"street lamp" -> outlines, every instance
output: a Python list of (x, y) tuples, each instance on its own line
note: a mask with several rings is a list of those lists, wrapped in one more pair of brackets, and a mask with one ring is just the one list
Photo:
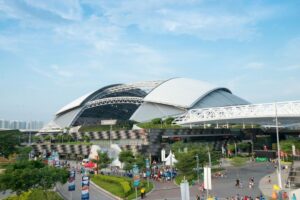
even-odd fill
[(197, 175), (198, 183), (200, 184), (199, 170), (199, 157), (197, 153), (196, 155), (195, 158), (196, 156), (197, 166)]
[(274, 104), (275, 108), (275, 116), (276, 130), (277, 146), (278, 162), (277, 177), (278, 175), (278, 185), (281, 189), (282, 188), (281, 173), (281, 165), (280, 150), (279, 135), (278, 119), (277, 112), (277, 103)]

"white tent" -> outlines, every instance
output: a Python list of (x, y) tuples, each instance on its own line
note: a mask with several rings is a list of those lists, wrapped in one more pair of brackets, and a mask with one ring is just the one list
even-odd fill
[(90, 160), (94, 159), (98, 159), (98, 151), (101, 151), (101, 147), (98, 145), (92, 145), (90, 152), (89, 157)]
[(174, 164), (178, 162), (175, 158), (175, 156), (172, 152), (171, 150), (168, 156), (165, 160), (165, 165), (168, 166), (172, 166), (170, 165), (174, 166)]

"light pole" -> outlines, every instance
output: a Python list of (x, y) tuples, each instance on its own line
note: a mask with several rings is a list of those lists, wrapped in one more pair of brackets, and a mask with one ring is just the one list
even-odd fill
[(279, 132), (278, 122), (277, 109), (277, 103), (274, 104), (275, 108), (275, 116), (276, 130), (277, 146), (278, 162), (277, 177), (278, 175), (278, 185), (281, 189), (282, 188), (281, 173), (281, 162), (280, 153)]
[(197, 175), (198, 183), (200, 184), (199, 170), (199, 157), (197, 153), (196, 155), (195, 158), (196, 156), (197, 166)]

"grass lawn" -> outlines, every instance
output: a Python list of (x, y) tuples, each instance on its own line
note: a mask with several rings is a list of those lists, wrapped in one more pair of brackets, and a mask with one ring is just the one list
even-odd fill
[(248, 157), (234, 157), (230, 159), (230, 161), (232, 165), (237, 167), (245, 165), (249, 159)]
[(107, 182), (100, 180), (94, 177), (93, 176), (92, 181), (100, 187), (104, 189), (105, 190), (106, 190), (115, 195), (120, 197), (124, 197), (123, 190), (118, 184)]
[[(127, 196), (124, 195), (123, 190), (119, 184), (101, 180), (102, 179), (97, 179), (97, 175), (92, 178), (92, 181), (100, 187), (115, 195), (124, 199), (129, 199), (127, 200), (135, 199), (135, 189), (132, 187), (129, 195)], [(153, 184), (151, 181), (149, 184), (149, 189), (147, 186), (147, 181), (143, 180), (142, 180), (140, 184), (140, 186), (144, 186), (146, 190), (146, 194), (147, 193), (153, 189)], [(131, 183), (130, 185), (132, 186), (132, 179), (131, 179), (124, 177), (119, 177), (117, 178), (121, 178), (125, 181), (127, 181)], [(140, 196), (140, 187), (138, 190), (138, 196)]]

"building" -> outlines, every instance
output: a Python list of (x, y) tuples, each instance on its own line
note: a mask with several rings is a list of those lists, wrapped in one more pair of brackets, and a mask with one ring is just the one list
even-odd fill
[(228, 88), (222, 87), (218, 87), (202, 81), (184, 78), (174, 78), (164, 81), (156, 81), (142, 82), (130, 84), (115, 84), (106, 86), (83, 96), (73, 101), (62, 108), (55, 114), (55, 118), (40, 131), (57, 130), (75, 126), (86, 125), (99, 124), (102, 119), (130, 120), (141, 122), (149, 121), (155, 118), (163, 118), (180, 115), (191, 109), (200, 108), (250, 104), (249, 102), (233, 94)]

